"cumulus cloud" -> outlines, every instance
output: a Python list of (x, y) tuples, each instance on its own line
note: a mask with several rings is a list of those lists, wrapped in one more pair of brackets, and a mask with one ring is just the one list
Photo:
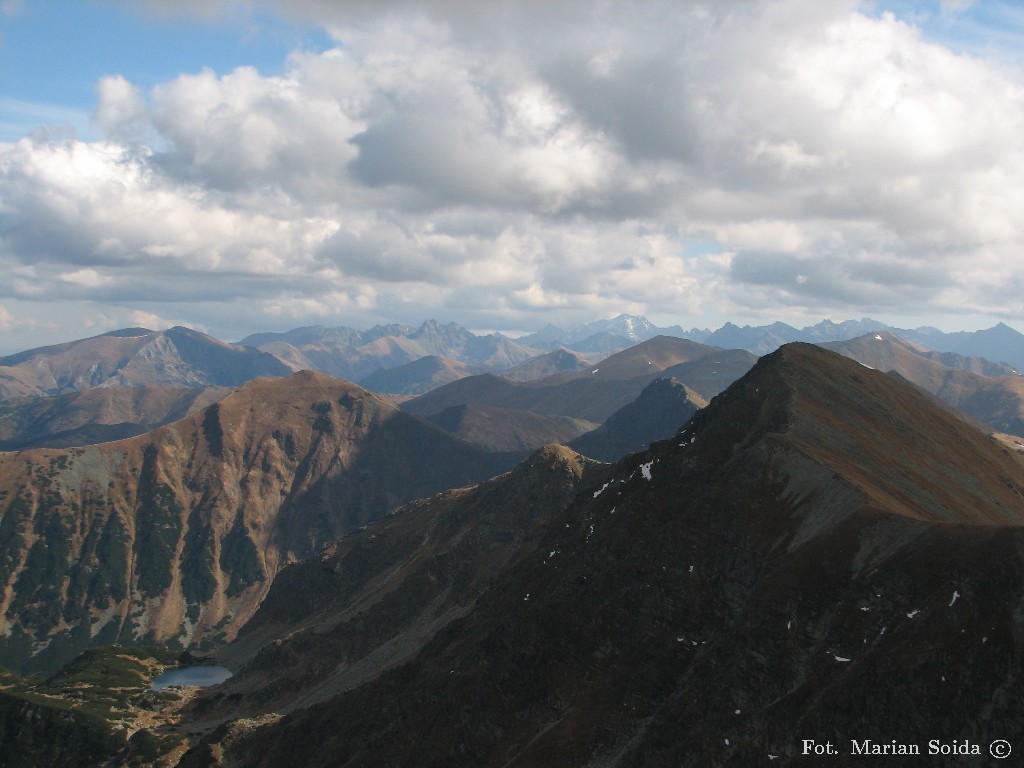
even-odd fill
[(386, 7), (306, 1), (287, 8), (329, 26), (336, 45), (323, 52), (296, 51), (274, 77), (249, 68), (183, 75), (145, 91), (122, 75), (99, 82), (94, 120), (105, 139), (92, 143), (36, 135), (0, 149), (0, 263), (10, 276), (0, 298), (90, 300), (129, 304), (191, 302), (212, 328), (224, 321), (211, 304), (229, 297), (239, 333), (261, 327), (260, 312), (291, 321), (415, 320), (432, 313), (479, 327), (528, 327), (630, 310), (687, 320), (751, 312), (928, 314), (976, 309), (1024, 319), (1018, 254), (1024, 241), (1024, 90), (1019, 72), (932, 43), (912, 24), (890, 15), (869, 16), (853, 2), (637, 3), (476, 4), (474, 14), (455, 14), (449, 2), (395, 2)]

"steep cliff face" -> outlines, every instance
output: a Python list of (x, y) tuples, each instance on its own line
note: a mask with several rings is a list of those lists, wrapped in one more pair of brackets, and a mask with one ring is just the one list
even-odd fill
[(253, 613), (283, 564), (312, 555), (322, 546), (408, 500), (483, 479), (504, 468), (502, 457), (480, 451), (402, 412), (355, 385), (318, 374), (300, 373), (286, 379), (258, 380), (199, 413), (145, 435), (123, 441), (61, 451), (39, 450), (0, 454), (0, 630), (0, 664), (19, 670), (51, 670), (89, 645), (138, 639), (206, 649), (231, 637)]

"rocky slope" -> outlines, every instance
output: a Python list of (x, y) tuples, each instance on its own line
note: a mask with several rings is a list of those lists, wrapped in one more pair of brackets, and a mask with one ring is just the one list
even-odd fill
[[(369, 594), (358, 591), (379, 524), (340, 547), (312, 591), (336, 615), (349, 617), (331, 629), (330, 652), (318, 656), (315, 632), (303, 633), (304, 646), (282, 639), (293, 618), (281, 617), (265, 665), (252, 702), (296, 659), (320, 658), (325, 674), (372, 670), (291, 714), (276, 723), (246, 731), (225, 726), (187, 756), (182, 765), (431, 766), (743, 766), (800, 760), (805, 738), (839, 747), (829, 766), (863, 765), (864, 757), (850, 756), (851, 740), (928, 745), (929, 739), (986, 746), (997, 737), (1021, 744), (1024, 679), (1018, 653), (1024, 629), (1024, 465), (1017, 456), (902, 382), (817, 347), (794, 343), (770, 355), (693, 418), (680, 434), (622, 462), (539, 529), (539, 541), (508, 561), (462, 615), (432, 633), (427, 623), (403, 662), (372, 668), (391, 632), (383, 626), (362, 646), (365, 613), (377, 598), (408, 606), (431, 579), (403, 579), (402, 560), (372, 566), (388, 583)], [(310, 684), (299, 680), (287, 699), (297, 706)], [(938, 756), (928, 764), (958, 766), (963, 758)], [(389, 536), (397, 536), (402, 518), (388, 518)]]
[(136, 438), (69, 450), (36, 450), (0, 454), (0, 664), (18, 670), (52, 670), (88, 646), (128, 639), (203, 648), (228, 640), (253, 613), (283, 564), (314, 554), (323, 545), (411, 499), (484, 479), (509, 466), (509, 458), (484, 452), (402, 412), (362, 388), (309, 371), (283, 379), (259, 379), (199, 413)]

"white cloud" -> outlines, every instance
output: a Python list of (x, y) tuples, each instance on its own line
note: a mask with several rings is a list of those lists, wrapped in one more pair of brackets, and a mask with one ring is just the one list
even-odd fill
[(161, 302), (210, 302), (188, 306), (214, 329), (229, 313), (211, 307), (223, 299), (251, 330), (261, 326), (262, 312), (291, 321), (415, 320), (432, 313), (479, 327), (526, 326), (629, 310), (699, 322), (700, 315), (771, 310), (835, 314), (985, 311), (1024, 319), (1019, 253), (1024, 242), (1024, 89), (1019, 72), (943, 48), (892, 15), (865, 16), (855, 3), (790, 2), (579, 4), (482, 4), (466, 17), (445, 2), (392, 4), (388, 13), (309, 1), (288, 8), (331, 25), (334, 49), (293, 54), (281, 75), (268, 77), (251, 68), (183, 75), (145, 91), (123, 76), (100, 81), (94, 119), (105, 140), (89, 142), (42, 135), (0, 147), (0, 265), (10, 277), (0, 294), (5, 299), (114, 301), (160, 315)]

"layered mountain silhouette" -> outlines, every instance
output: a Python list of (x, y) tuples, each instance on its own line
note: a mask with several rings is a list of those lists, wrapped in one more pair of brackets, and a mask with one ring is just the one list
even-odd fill
[(1023, 684), (1018, 641), (1024, 627), (1016, 596), (1024, 589), (1024, 462), (907, 383), (815, 346), (792, 343), (765, 357), (670, 438), (595, 475), (577, 455), (550, 448), (503, 480), (417, 503), (342, 540), (329, 555), (289, 569), (271, 590), (258, 617), (222, 655), (240, 670), (228, 687), (210, 693), (192, 717), (214, 725), (234, 711), (261, 718), (222, 724), (184, 758), (182, 765), (303, 766), (368, 765), (532, 766), (540, 765), (745, 766), (801, 758), (804, 738), (840, 747), (829, 765), (860, 765), (849, 753), (851, 740), (899, 743), (1020, 741)]
[(706, 398), (717, 394), (749, 369), (756, 359), (749, 351), (723, 350), (679, 338), (655, 337), (616, 354), (588, 368), (572, 374), (558, 374), (539, 381), (514, 382), (493, 374), (464, 378), (402, 404), (403, 410), (427, 418), (452, 407), (470, 404), (530, 411), (546, 415), (565, 416), (601, 423), (615, 412), (638, 397), (646, 385), (656, 378), (673, 376)]
[(198, 648), (224, 642), (250, 617), (283, 564), (314, 555), (322, 546), (410, 500), (487, 478), (511, 465), (513, 458), (486, 452), (406, 413), (356, 385), (307, 371), (282, 379), (258, 379), (192, 416), (131, 439), (80, 448), (0, 453), (0, 583), (2, 589), (0, 655), (5, 666), (16, 670), (51, 671), (88, 646), (112, 642), (144, 641)]

